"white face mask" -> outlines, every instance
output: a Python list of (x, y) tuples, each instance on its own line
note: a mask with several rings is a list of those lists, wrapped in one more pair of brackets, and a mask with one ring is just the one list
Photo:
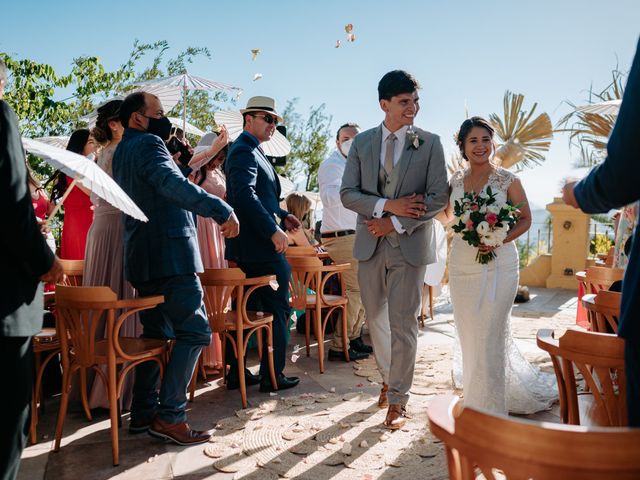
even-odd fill
[(348, 156), (353, 140), (354, 139), (351, 139), (344, 141), (340, 146), (341, 153), (346, 157)]
[(86, 155), (86, 159), (87, 157), (90, 161), (95, 162), (96, 157), (94, 153), (89, 153), (91, 154)]

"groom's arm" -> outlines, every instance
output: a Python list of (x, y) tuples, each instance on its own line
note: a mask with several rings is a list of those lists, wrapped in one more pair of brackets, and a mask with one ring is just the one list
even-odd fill
[(358, 142), (358, 137), (355, 138), (349, 152), (340, 190), (340, 196), (344, 207), (357, 213), (369, 219), (372, 218), (377, 203), (382, 197), (376, 194), (362, 191), (362, 158), (359, 149), (363, 149), (362, 142)]
[(425, 185), (425, 201), (426, 211), (424, 215), (416, 219), (402, 216), (396, 217), (408, 235), (412, 234), (414, 230), (436, 216), (442, 210), (446, 207), (449, 194), (445, 161), (443, 149), (440, 139), (437, 135), (433, 135), (433, 140), (430, 145), (429, 159), (427, 163), (427, 167)]

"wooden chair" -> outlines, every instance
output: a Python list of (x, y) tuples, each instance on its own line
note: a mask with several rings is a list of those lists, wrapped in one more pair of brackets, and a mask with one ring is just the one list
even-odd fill
[[(120, 423), (119, 410), (119, 402), (125, 377), (134, 367), (143, 362), (154, 361), (158, 363), (162, 375), (167, 354), (167, 342), (163, 340), (126, 337), (119, 336), (119, 331), (124, 321), (132, 315), (142, 310), (154, 308), (165, 300), (162, 296), (147, 297), (125, 300), (118, 300), (116, 295), (109, 287), (74, 287), (58, 285), (56, 291), (57, 332), (61, 345), (63, 372), (62, 394), (55, 436), (54, 451), (59, 451), (68, 404), (72, 378), (75, 372), (93, 368), (97, 373), (96, 377), (104, 382), (108, 397), (110, 414), (113, 464), (119, 465), (118, 427)], [(106, 317), (106, 337), (101, 340), (96, 340), (96, 329), (103, 315)], [(101, 365), (106, 365), (106, 375), (101, 368)], [(116, 318), (116, 311), (123, 312)]]
[[(34, 387), (32, 393), (32, 411), (30, 427), (30, 440), (33, 445), (37, 442), (37, 428), (39, 408), (41, 403), (41, 390), (44, 371), (49, 363), (60, 353), (60, 345), (55, 328), (45, 328), (32, 338), (32, 346), (34, 354), (35, 372)], [(83, 260), (68, 260), (60, 259), (64, 274), (61, 284), (68, 286), (82, 286), (84, 262)], [(92, 420), (87, 393), (87, 381), (86, 370), (82, 369), (80, 373), (80, 385), (81, 399), (85, 415), (88, 420)], [(55, 312), (55, 291), (45, 293), (45, 307)]]
[(584, 291), (585, 295), (590, 294), (596, 294), (601, 290), (608, 290), (611, 285), (616, 281), (620, 281), (623, 279), (625, 270), (621, 268), (612, 268), (601, 266), (592, 266), (586, 270), (583, 283), (584, 283)]
[(620, 315), (621, 301), (621, 292), (614, 292), (607, 290), (600, 290), (597, 294), (587, 298), (583, 297), (582, 303), (587, 311), (587, 315), (590, 323), (590, 329), (595, 332), (602, 333), (617, 333), (618, 329), (618, 319)]
[[(624, 366), (624, 340), (614, 335), (570, 329), (559, 339), (555, 339), (553, 330), (539, 330), (537, 334), (537, 345), (551, 356), (558, 385), (560, 401), (560, 415), (563, 423), (578, 425), (617, 426), (626, 426), (628, 422), (626, 399), (626, 380)], [(588, 391), (578, 393), (575, 373), (576, 369), (583, 377)]]
[[(314, 321), (314, 329), (318, 345), (320, 374), (324, 372), (324, 334), (328, 320), (334, 311), (341, 310), (341, 317), (343, 336), (343, 350), (347, 363), (350, 357), (348, 353), (349, 343), (347, 331), (347, 299), (345, 295), (344, 282), (341, 278), (341, 295), (324, 294), (326, 283), (332, 276), (350, 269), (350, 264), (324, 265), (318, 258), (310, 257), (287, 257), (292, 271), (290, 283), (290, 303), (293, 309), (306, 311), (305, 319), (306, 323), (305, 335), (307, 356), (310, 356), (310, 313)], [(323, 317), (323, 308), (325, 312)]]
[(307, 256), (317, 257), (318, 253), (313, 246), (303, 246), (289, 245), (287, 249), (284, 254), (288, 257), (292, 257)]
[[(213, 332), (221, 336), (222, 354), (224, 360), (227, 338), (233, 347), (238, 366), (241, 399), (243, 408), (247, 408), (247, 400), (244, 357), (248, 341), (253, 333), (265, 330), (267, 335), (267, 351), (270, 374), (272, 385), (277, 389), (277, 382), (274, 367), (272, 348), (273, 342), (272, 324), (273, 316), (259, 312), (247, 310), (247, 303), (251, 295), (259, 288), (274, 288), (275, 275), (271, 275), (249, 278), (238, 268), (229, 268), (225, 269), (207, 269), (199, 275), (204, 291), (204, 299), (210, 326)], [(222, 374), (226, 383), (226, 364)], [(235, 299), (235, 310), (230, 306)]]
[(445, 443), (450, 480), (474, 480), (480, 472), (489, 480), (500, 478), (514, 479), (557, 480), (628, 480), (640, 478), (640, 456), (638, 452), (640, 441), (640, 429), (622, 428), (594, 428), (528, 421), (504, 416), (496, 416), (469, 408), (463, 408), (459, 399), (453, 395), (437, 396), (428, 406), (429, 427), (432, 433)]

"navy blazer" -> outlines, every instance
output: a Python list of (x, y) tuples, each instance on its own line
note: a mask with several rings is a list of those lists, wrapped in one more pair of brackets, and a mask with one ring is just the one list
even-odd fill
[[(611, 209), (623, 207), (640, 199), (640, 148), (637, 141), (640, 135), (640, 40), (631, 69), (617, 120), (607, 146), (608, 154), (606, 160), (591, 171), (588, 176), (577, 184), (574, 191), (576, 199), (581, 209), (587, 213), (607, 212)], [(635, 228), (630, 255), (623, 283), (622, 302), (618, 330), (620, 336), (637, 342), (640, 341), (640, 247), (639, 230)]]
[(25, 337), (35, 335), (42, 327), (43, 304), (42, 287), (38, 278), (50, 270), (54, 260), (54, 255), (41, 232), (34, 213), (30, 191), (28, 187), (25, 158), (16, 116), (6, 102), (0, 100), (0, 214), (2, 218), (3, 232), (0, 236), (0, 270), (2, 274), (0, 293), (0, 337)]
[(281, 187), (276, 171), (260, 148), (258, 140), (245, 130), (234, 142), (230, 148), (224, 166), (226, 176), (227, 198), (237, 215), (241, 226), (239, 235), (232, 239), (226, 239), (226, 258), (241, 263), (268, 262), (279, 258), (283, 255), (277, 253), (271, 239), (281, 221), (288, 215), (287, 211), (280, 208)]
[(124, 214), (124, 249), (126, 278), (133, 283), (148, 281), (170, 276), (200, 272), (203, 268), (197, 241), (197, 233), (192, 212), (204, 217), (211, 217), (219, 224), (224, 223), (233, 211), (227, 203), (192, 183), (181, 173), (162, 140), (157, 136), (138, 130), (127, 128), (114, 154), (112, 169), (114, 179), (149, 218), (147, 224)]

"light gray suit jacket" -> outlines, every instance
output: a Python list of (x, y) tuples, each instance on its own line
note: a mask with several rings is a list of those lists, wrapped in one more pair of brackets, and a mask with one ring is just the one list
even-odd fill
[[(435, 263), (435, 237), (431, 223), (434, 216), (446, 206), (449, 193), (443, 148), (438, 135), (413, 127), (420, 140), (420, 146), (415, 150), (407, 138), (404, 149), (396, 168), (400, 168), (399, 179), (393, 199), (416, 193), (425, 195), (426, 215), (417, 219), (402, 217), (397, 217), (406, 232), (398, 235), (399, 247), (407, 262), (415, 266)], [(345, 207), (358, 213), (354, 251), (354, 257), (361, 262), (371, 258), (382, 238), (376, 238), (368, 232), (366, 222), (372, 218), (376, 202), (384, 197), (378, 189), (382, 135), (382, 125), (366, 131), (355, 137), (349, 153), (341, 187), (341, 199)]]

